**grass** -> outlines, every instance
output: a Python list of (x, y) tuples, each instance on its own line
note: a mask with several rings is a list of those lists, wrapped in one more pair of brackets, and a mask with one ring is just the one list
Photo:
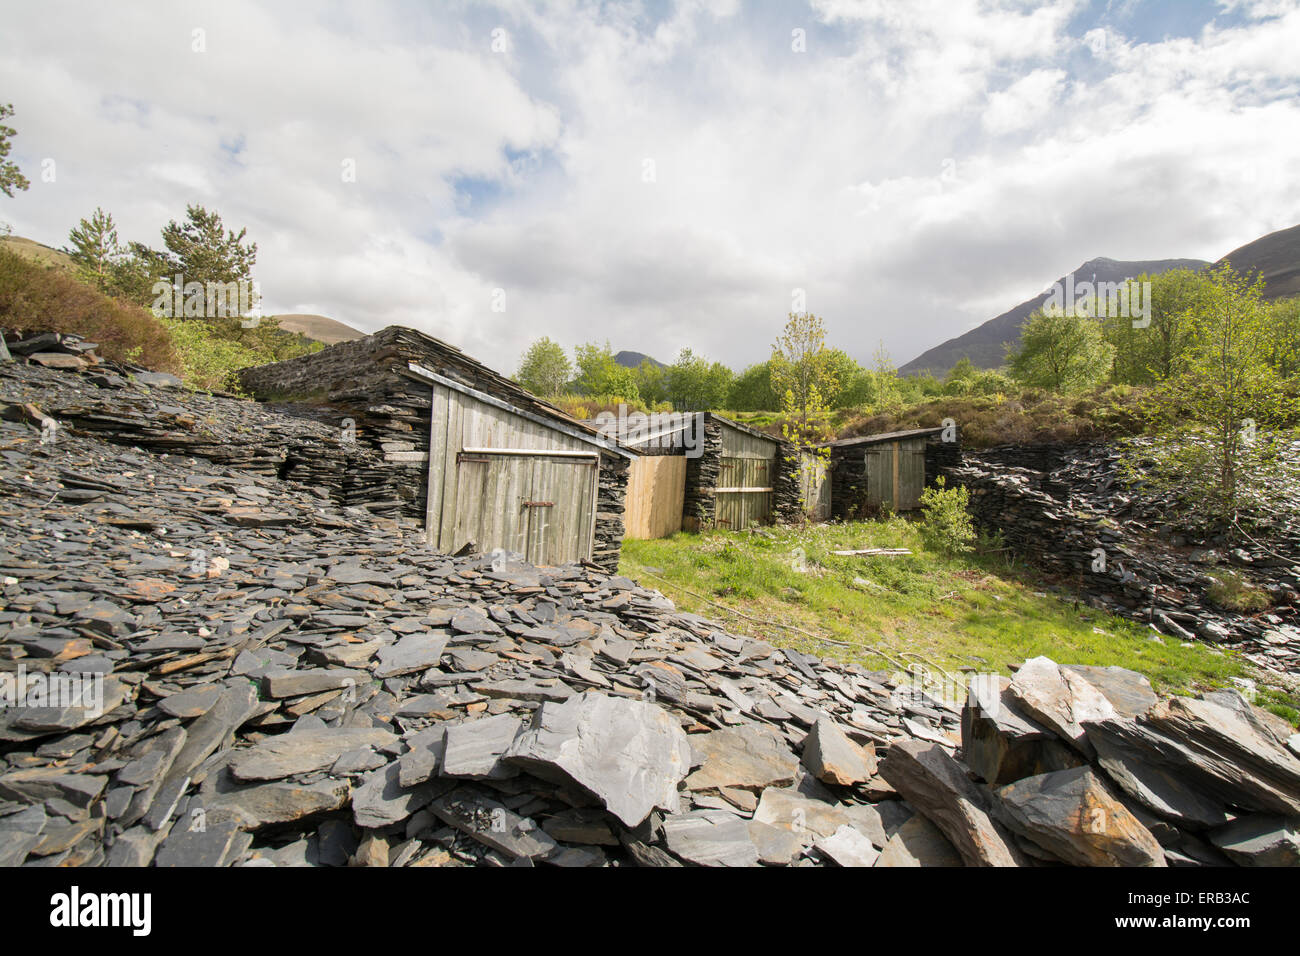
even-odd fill
[[(1141, 403), (1144, 391), (1128, 385), (1100, 386), (1072, 394), (1059, 394), (1027, 387), (1007, 394), (934, 396), (882, 410), (864, 406), (833, 410), (828, 423), (838, 439), (916, 428), (939, 427), (949, 417), (959, 425), (963, 447), (977, 449), (1007, 443), (1082, 441), (1141, 433), (1145, 421)], [(782, 418), (778, 412), (724, 412), (729, 418), (778, 435)]]
[[(893, 672), (921, 658), (951, 671), (964, 668), (1009, 674), (1011, 666), (1041, 654), (1063, 664), (1118, 665), (1146, 674), (1160, 693), (1177, 693), (1233, 685), (1232, 678), (1253, 676), (1237, 655), (1201, 644), (1184, 647), (1174, 640), (1152, 641), (1152, 632), (1137, 624), (1076, 603), (1068, 596), (1048, 594), (1039, 578), (1001, 552), (955, 557), (925, 551), (916, 524), (897, 516), (882, 521), (810, 526), (804, 529), (778, 526), (743, 532), (680, 533), (664, 540), (625, 540), (620, 572), (662, 592), (684, 609), (725, 621), (731, 631), (760, 637), (778, 645)], [(792, 625), (850, 646), (827, 644), (800, 633), (730, 615), (689, 592), (753, 617)], [(831, 551), (875, 547), (910, 548), (914, 555), (901, 557), (840, 557)], [(1297, 702), (1282, 696), (1269, 709), (1293, 708)]]

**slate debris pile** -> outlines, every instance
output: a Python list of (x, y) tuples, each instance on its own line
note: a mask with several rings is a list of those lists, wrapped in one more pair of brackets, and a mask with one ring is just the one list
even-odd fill
[[(966, 453), (961, 465), (942, 468), (950, 484), (962, 484), (971, 491), (971, 511), (984, 526), (1001, 531), (1007, 543), (1049, 571), (1061, 575), (1071, 590), (1084, 594), (1092, 605), (1151, 625), (1163, 638), (1234, 645), (1257, 666), (1278, 675), (1293, 674), (1300, 661), (1300, 530), (1284, 514), (1257, 545), (1237, 546), (1200, 529), (1172, 526), (1169, 515), (1178, 513), (1168, 502), (1126, 490), (1118, 478), (1119, 453), (1111, 445), (1092, 443), (1086, 445), (1009, 447)], [(1212, 604), (1206, 592), (1223, 569), (1238, 572), (1267, 594), (1272, 605), (1265, 613), (1242, 613)], [(1098, 548), (1104, 553), (1104, 565), (1098, 565)]]
[[(363, 507), (378, 515), (397, 516), (402, 504), (393, 485), (393, 474), (376, 451), (355, 440), (355, 432), (306, 416), (288, 415), (236, 396), (183, 391), (176, 377), (95, 359), (93, 365), (64, 371), (18, 361), (0, 364), (0, 393), (6, 406), (0, 413), (9, 419), (36, 422), (47, 418), (68, 429), (157, 453), (200, 457), (259, 475), (299, 482), (328, 496), (336, 505)], [(53, 337), (66, 341), (77, 337), (51, 333), (9, 345), (16, 361), (31, 344)], [(93, 351), (82, 351), (83, 356), (94, 357)]]
[[(429, 552), (418, 532), (360, 509), (339, 509), (303, 487), (207, 460), (143, 452), (59, 425), (54, 441), (42, 442), (39, 421), (0, 420), (0, 676), (26, 689), (0, 718), (0, 846), (0, 865), (510, 864), (857, 863), (873, 861), (912, 814), (877, 773), (877, 750), (912, 737), (956, 748), (958, 709), (895, 689), (886, 676), (773, 648), (676, 609), (658, 593), (584, 566), (543, 569)], [(102, 675), (101, 696), (58, 699), (60, 676), (92, 685)]]
[(969, 865), (1184, 866), (1300, 866), (1300, 738), (1286, 722), (1248, 703), (1238, 691), (1217, 690), (1196, 698), (1158, 698), (1142, 675), (1117, 667), (1061, 666), (1043, 656), (1025, 662), (1012, 677), (976, 683), (963, 711), (960, 762), (941, 750), (911, 741), (892, 746), (879, 772), (909, 802), (936, 825)]
[[(404, 523), (333, 503), (303, 486), (208, 459), (151, 453), (58, 424), (50, 441), (41, 414), (0, 417), (0, 676), (10, 705), (0, 711), (0, 866), (876, 865), (1293, 862), (1300, 743), (1234, 694), (1158, 702), (1136, 675), (1029, 662), (981, 709), (964, 711), (882, 674), (773, 647), (677, 609), (659, 593), (587, 566), (538, 569), (519, 562), (436, 554)], [(3, 374), (5, 408), (25, 409), (44, 369), (11, 365)]]

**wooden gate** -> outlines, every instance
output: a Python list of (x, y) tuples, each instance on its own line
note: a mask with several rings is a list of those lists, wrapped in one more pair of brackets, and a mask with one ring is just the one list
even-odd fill
[(631, 539), (650, 539), (666, 537), (681, 529), (687, 460), (684, 456), (647, 455), (634, 460), (630, 467), (626, 496), (625, 537)]
[(925, 444), (923, 440), (885, 442), (869, 447), (865, 453), (867, 493), (866, 498), (868, 507), (875, 509), (886, 506), (895, 512), (916, 509), (924, 486), (925, 472)]
[(801, 450), (799, 475), (800, 487), (800, 495), (803, 500), (805, 512), (810, 519), (816, 521), (824, 521), (829, 519), (831, 514), (831, 487), (829, 479), (827, 461), (817, 454)]
[(754, 524), (770, 523), (772, 508), (772, 459), (721, 457), (716, 496), (715, 523), (718, 527), (731, 530), (742, 530)]

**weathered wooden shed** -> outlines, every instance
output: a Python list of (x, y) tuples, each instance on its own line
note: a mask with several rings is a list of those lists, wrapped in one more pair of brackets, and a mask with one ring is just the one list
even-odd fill
[[(672, 533), (679, 526), (689, 531), (713, 528), (738, 530), (779, 519), (791, 521), (800, 518), (800, 480), (799, 455), (792, 444), (711, 412), (669, 413), (642, 417), (632, 416), (630, 421), (593, 419), (587, 422), (643, 456), (634, 466), (628, 498), (630, 502), (651, 502), (658, 511), (645, 527), (638, 525), (637, 536), (649, 537)], [(680, 523), (664, 522), (657, 516), (666, 501), (680, 506)], [(684, 459), (683, 470), (651, 459)], [(641, 506), (630, 503), (629, 510), (635, 512)]]
[(314, 354), (243, 371), (240, 381), (256, 397), (319, 419), (336, 420), (344, 437), (379, 449), (389, 470), (380, 493), (398, 496), (400, 514), (424, 524), (432, 546), (451, 553), (469, 547), (485, 553), (498, 548), (523, 554), (534, 563), (551, 565), (585, 559), (615, 571), (624, 531), (623, 517), (628, 465), (638, 456), (446, 343), (409, 328), (390, 327), (359, 340), (336, 344)]
[(919, 507), (921, 493), (927, 485), (932, 484), (940, 466), (960, 458), (959, 443), (942, 441), (947, 429), (936, 427), (875, 434), (839, 440), (825, 445), (830, 451), (831, 514), (837, 519), (850, 519), (875, 514), (882, 510), (907, 511)]

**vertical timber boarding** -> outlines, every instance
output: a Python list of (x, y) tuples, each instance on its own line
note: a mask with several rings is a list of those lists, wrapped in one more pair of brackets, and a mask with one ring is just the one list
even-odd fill
[(716, 495), (715, 526), (730, 530), (742, 530), (754, 524), (770, 524), (773, 504), (773, 483), (775, 478), (779, 446), (776, 441), (758, 437), (731, 427), (722, 422), (722, 445)]
[(532, 563), (553, 565), (592, 557), (600, 454), (590, 444), (439, 383), (432, 385), (430, 449), (426, 525), (430, 546), (451, 553), (470, 543), (484, 553), (499, 547), (524, 554)]
[(680, 455), (644, 455), (631, 463), (626, 498), (625, 537), (629, 539), (654, 539), (669, 536), (682, 528), (687, 458)]
[(869, 508), (878, 509), (884, 506), (896, 512), (918, 508), (925, 481), (925, 438), (887, 441), (868, 447), (864, 451), (866, 464), (866, 501)]
[(828, 473), (828, 463), (818, 454), (800, 450), (799, 475), (800, 496), (803, 500), (805, 512), (809, 519), (815, 521), (827, 521), (831, 516), (831, 485)]

